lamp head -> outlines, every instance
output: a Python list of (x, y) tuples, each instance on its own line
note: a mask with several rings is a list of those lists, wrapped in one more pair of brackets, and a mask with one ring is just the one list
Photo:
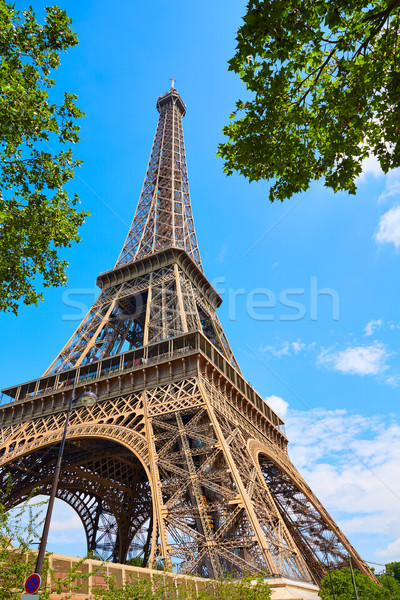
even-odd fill
[(79, 398), (79, 399), (85, 406), (89, 407), (95, 404), (98, 400), (98, 396), (88, 388), (88, 390), (85, 390)]

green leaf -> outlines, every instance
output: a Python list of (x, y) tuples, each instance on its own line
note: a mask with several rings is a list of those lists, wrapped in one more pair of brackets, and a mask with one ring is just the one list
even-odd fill
[(236, 54), (229, 62), (229, 69), (237, 73), (246, 86), (248, 99), (236, 102), (237, 110), (230, 115), (230, 123), (222, 129), (227, 140), (218, 146), (218, 155), (224, 159), (224, 171), (230, 174), (234, 170), (251, 180), (274, 180), (269, 193), (270, 200), (284, 200), (309, 187), (315, 179), (323, 178), (326, 186), (336, 191), (347, 191), (354, 195), (362, 159), (375, 154), (383, 171), (400, 166), (400, 116), (399, 103), (400, 93), (398, 32), (400, 23), (400, 7), (398, 2), (341, 0), (334, 3), (323, 0), (252, 0), (238, 32)]
[[(67, 263), (58, 257), (58, 250), (79, 241), (78, 229), (87, 214), (74, 208), (79, 199), (75, 196), (69, 197), (64, 188), (73, 177), (73, 170), (82, 163), (74, 158), (68, 144), (79, 142), (79, 127), (75, 121), (84, 115), (75, 104), (76, 96), (66, 91), (62, 106), (50, 103), (49, 91), (56, 83), (48, 74), (60, 64), (60, 54), (78, 43), (75, 33), (70, 29), (71, 21), (65, 12), (57, 7), (47, 7), (44, 25), (37, 23), (32, 7), (21, 13), (12, 5), (0, 0), (0, 29), (2, 33), (0, 50), (0, 180), (0, 310), (17, 313), (21, 303), (35, 304), (43, 299), (41, 287), (65, 285)], [(53, 152), (44, 151), (41, 141), (51, 141)]]

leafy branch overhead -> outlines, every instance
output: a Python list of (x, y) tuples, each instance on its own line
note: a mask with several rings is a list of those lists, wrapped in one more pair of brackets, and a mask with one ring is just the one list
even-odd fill
[(236, 54), (229, 62), (229, 69), (238, 74), (247, 87), (249, 99), (237, 102), (229, 124), (222, 130), (228, 139), (219, 145), (218, 153), (224, 160), (225, 173), (230, 174), (235, 170), (250, 180), (275, 179), (269, 194), (270, 201), (283, 200), (309, 188), (312, 181), (324, 177), (326, 186), (336, 191), (345, 190), (353, 194), (356, 190), (355, 180), (360, 173), (362, 160), (371, 155), (376, 157), (383, 171), (400, 166), (400, 45), (399, 40), (400, 0), (337, 0), (251, 0), (238, 33)]
[(0, 310), (10, 310), (17, 313), (20, 303), (35, 304), (42, 299), (41, 287), (64, 285), (66, 281), (66, 261), (59, 258), (60, 249), (80, 240), (77, 230), (87, 214), (77, 209), (78, 196), (69, 197), (65, 187), (73, 177), (73, 171), (81, 162), (73, 157), (70, 145), (79, 141), (77, 120), (84, 115), (75, 104), (76, 96), (65, 92), (61, 103), (51, 103), (48, 93), (55, 84), (50, 73), (60, 65), (60, 53), (77, 44), (77, 39), (66, 12), (57, 7), (47, 7), (44, 26), (37, 23), (32, 7), (21, 13), (13, 5), (0, 0)]

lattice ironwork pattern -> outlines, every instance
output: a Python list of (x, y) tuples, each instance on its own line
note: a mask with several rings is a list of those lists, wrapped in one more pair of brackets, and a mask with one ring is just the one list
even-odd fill
[[(181, 572), (194, 573), (207, 577), (221, 577), (230, 573), (266, 571), (305, 581), (320, 581), (328, 564), (341, 567), (349, 552), (360, 567), (365, 569), (361, 560), (298, 474), (286, 473), (287, 454), (273, 444), (251, 424), (237, 417), (225, 397), (212, 383), (202, 377), (186, 379), (101, 403), (91, 408), (78, 407), (72, 415), (58, 495), (75, 509), (81, 518), (87, 535), (88, 549), (105, 559), (123, 562), (140, 555), (145, 564), (172, 564)], [(65, 415), (61, 413), (4, 428), (0, 448), (3, 481), (11, 473), (13, 485), (5, 506), (15, 506), (35, 490), (39, 493), (49, 492)]]
[(319, 582), (329, 567), (341, 567), (350, 554), (355, 566), (373, 578), (372, 574), (289, 460), (281, 420), (243, 378), (215, 311), (220, 300), (202, 272), (191, 212), (182, 129), (185, 107), (174, 87), (156, 103), (160, 116), (145, 182), (131, 229), (115, 269), (99, 276), (102, 291), (90, 311), (42, 378), (7, 390), (14, 403), (0, 407), (0, 489), (4, 489), (11, 473), (12, 489), (0, 500), (10, 509), (35, 493), (49, 493), (66, 417), (65, 411), (72, 383), (83, 390), (89, 383), (99, 396), (98, 403), (90, 407), (75, 405), (70, 419), (58, 495), (80, 515), (87, 537), (88, 549), (101, 558), (122, 563), (139, 556), (143, 566), (173, 568), (180, 572), (220, 578), (229, 574), (256, 573), (284, 576), (307, 582)]
[(186, 109), (177, 91), (173, 88), (170, 92), (158, 99), (157, 105), (160, 115), (145, 179), (138, 206), (129, 233), (116, 265), (122, 265), (146, 256), (171, 245), (184, 249), (193, 261), (201, 268), (201, 262), (195, 232), (191, 207), (182, 122)]
[(102, 291), (83, 321), (45, 373), (57, 372), (94, 362), (106, 357), (173, 337), (189, 331), (200, 330), (225, 356), (235, 367), (239, 368), (214, 308), (202, 295), (184, 272), (176, 264), (153, 271), (145, 276), (141, 276)]

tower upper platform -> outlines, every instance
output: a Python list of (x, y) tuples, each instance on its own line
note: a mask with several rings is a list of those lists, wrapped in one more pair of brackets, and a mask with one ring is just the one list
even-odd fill
[(176, 89), (172, 86), (171, 89), (165, 94), (157, 99), (156, 109), (160, 112), (167, 108), (172, 104), (175, 104), (177, 108), (181, 111), (181, 117), (185, 116), (186, 112), (186, 106), (183, 101)]

